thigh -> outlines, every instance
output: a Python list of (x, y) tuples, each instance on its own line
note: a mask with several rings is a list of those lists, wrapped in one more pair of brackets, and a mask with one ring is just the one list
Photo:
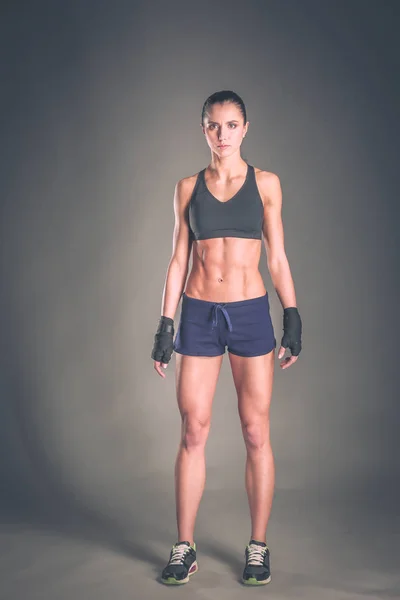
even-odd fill
[(272, 394), (274, 373), (275, 353), (275, 348), (267, 354), (253, 357), (243, 357), (228, 353), (234, 382), (237, 394), (239, 414), (242, 422), (249, 422), (257, 418), (262, 417), (269, 418), (269, 412)]
[[(178, 328), (173, 347), (174, 351), (178, 354), (189, 356), (213, 357), (222, 356), (225, 352), (225, 346), (219, 338), (217, 329), (213, 327), (212, 318), (212, 311), (213, 303), (189, 297), (185, 294), (183, 295), (181, 315)], [(200, 368), (209, 368), (201, 366)]]
[(266, 293), (264, 296), (236, 303), (227, 304), (226, 306), (231, 317), (232, 324), (232, 328), (228, 335), (228, 351), (232, 354), (242, 357), (256, 357), (268, 354), (277, 346), (270, 314), (270, 309), (268, 296)]
[(210, 419), (211, 415), (212, 403), (223, 358), (223, 355), (214, 357), (190, 356), (176, 354), (176, 367), (175, 371), (176, 379), (176, 389), (178, 405), (182, 418), (186, 415), (194, 417), (199, 420), (204, 421)]

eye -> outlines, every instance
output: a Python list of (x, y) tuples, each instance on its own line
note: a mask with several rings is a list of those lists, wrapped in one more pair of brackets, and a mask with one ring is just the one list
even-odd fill
[(233, 123), (229, 124), (232, 125), (233, 128), (236, 128), (237, 126), (237, 125)]

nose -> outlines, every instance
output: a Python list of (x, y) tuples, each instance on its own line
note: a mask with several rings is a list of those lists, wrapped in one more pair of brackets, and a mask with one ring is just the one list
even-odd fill
[(227, 138), (227, 134), (226, 136), (227, 129), (226, 129), (223, 127), (222, 126), (219, 130), (218, 137), (219, 141), (225, 141)]

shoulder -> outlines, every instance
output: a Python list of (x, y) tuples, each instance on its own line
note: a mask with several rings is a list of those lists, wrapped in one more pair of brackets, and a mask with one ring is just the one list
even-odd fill
[(267, 171), (254, 167), (255, 174), (258, 185), (264, 188), (270, 186), (275, 186), (280, 185), (280, 181), (279, 176), (275, 173)]
[(183, 178), (178, 181), (176, 185), (182, 190), (188, 190), (192, 189), (193, 190), (197, 180), (199, 173), (200, 172), (198, 172), (194, 174)]
[(187, 205), (189, 202), (193, 193), (199, 173), (199, 172), (189, 176), (184, 177), (177, 181), (175, 188), (175, 193), (174, 195), (175, 203), (181, 205)]
[(264, 205), (269, 204), (276, 202), (281, 203), (281, 184), (279, 176), (275, 173), (267, 171), (254, 167), (256, 181), (259, 192)]

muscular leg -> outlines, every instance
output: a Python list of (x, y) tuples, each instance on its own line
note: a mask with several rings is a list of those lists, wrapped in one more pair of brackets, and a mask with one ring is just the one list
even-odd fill
[(176, 385), (178, 404), (182, 419), (181, 436), (175, 467), (175, 479), (176, 511), (178, 531), (178, 541), (186, 540), (193, 544), (195, 522), (205, 483), (205, 447), (210, 427), (212, 403), (223, 356), (207, 357), (188, 356), (176, 354)]
[(251, 517), (251, 538), (266, 543), (266, 531), (271, 510), (274, 490), (275, 478), (274, 460), (270, 440), (269, 408), (271, 400), (273, 380), (275, 350), (268, 354), (256, 357), (240, 357), (229, 353), (229, 357), (238, 398), (238, 407), (247, 454), (245, 479)]

